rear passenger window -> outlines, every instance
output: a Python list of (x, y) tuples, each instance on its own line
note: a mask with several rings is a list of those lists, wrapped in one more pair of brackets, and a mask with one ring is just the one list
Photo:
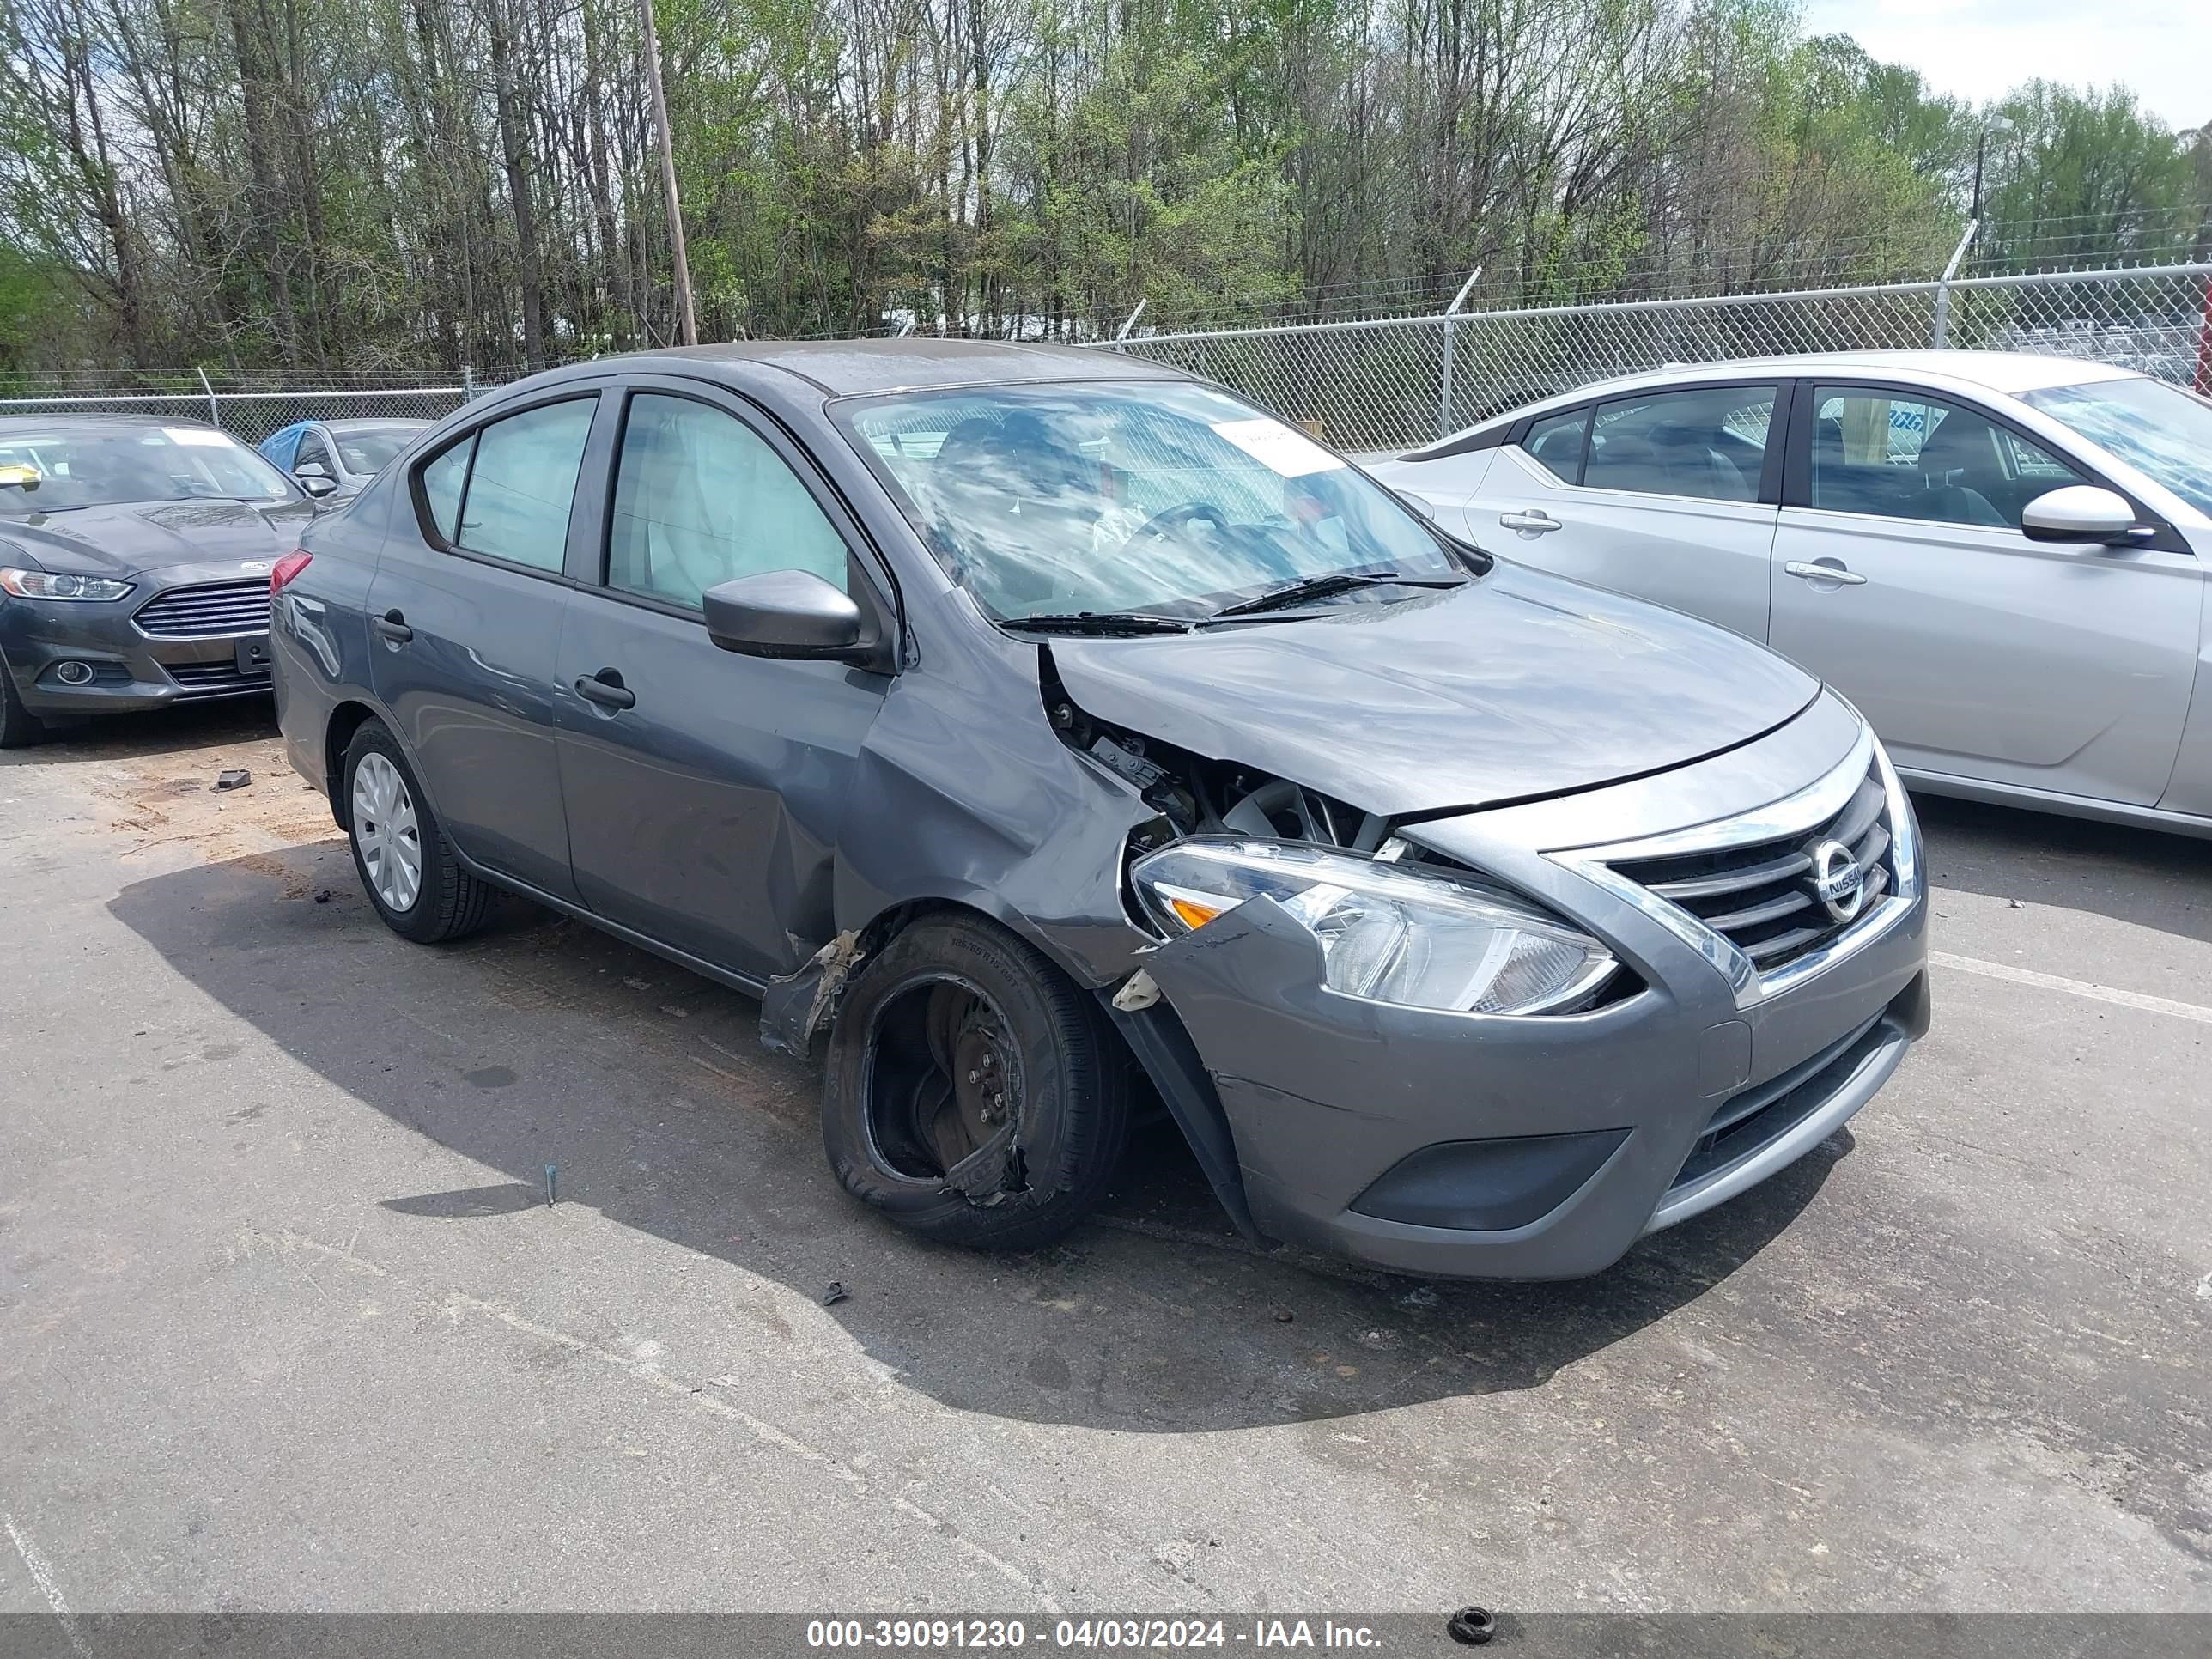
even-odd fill
[(426, 465), (420, 474), (421, 487), (438, 535), (449, 544), (456, 540), (460, 505), (474, 444), (473, 434), (450, 447)]
[(1580, 482), (1590, 416), (1590, 410), (1586, 407), (1538, 419), (1532, 426), (1522, 447), (1527, 453), (1561, 482), (1571, 484)]
[(1777, 392), (1772, 386), (1690, 388), (1600, 405), (1595, 414), (1582, 483), (1589, 487), (1722, 501), (1754, 501), (1757, 498)]
[(563, 567), (569, 514), (597, 399), (587, 397), (546, 405), (491, 422), (433, 459), (420, 472), (421, 487), (438, 533), (453, 546), (539, 570), (556, 573)]

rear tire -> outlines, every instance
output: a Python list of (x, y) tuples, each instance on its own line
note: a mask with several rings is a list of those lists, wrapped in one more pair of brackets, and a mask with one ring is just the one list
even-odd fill
[(941, 914), (926, 918), (895, 937), (854, 975), (836, 1018), (825, 1061), (823, 1132), (828, 1161), (848, 1193), (907, 1228), (940, 1242), (975, 1249), (1032, 1249), (1060, 1237), (1100, 1204), (1119, 1168), (1128, 1134), (1130, 1063), (1094, 1000), (1022, 939), (978, 915)]
[(4, 660), (0, 660), (0, 749), (21, 748), (37, 743), (48, 734), (46, 723), (25, 708)]
[(461, 866), (395, 738), (380, 721), (372, 719), (362, 722), (349, 743), (341, 768), (340, 782), (348, 806), (349, 840), (363, 889), (387, 927), (410, 940), (428, 945), (459, 939), (483, 927), (494, 890)]

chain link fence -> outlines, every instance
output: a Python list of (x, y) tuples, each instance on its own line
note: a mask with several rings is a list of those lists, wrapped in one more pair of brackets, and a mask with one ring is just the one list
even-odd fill
[(0, 416), (143, 415), (171, 419), (213, 422), (248, 444), (258, 444), (286, 425), (306, 420), (353, 418), (436, 421), (489, 387), (471, 375), (452, 385), (392, 385), (368, 383), (300, 389), (243, 388), (204, 381), (192, 387), (174, 376), (162, 377), (155, 386), (125, 391), (117, 380), (79, 376), (52, 377), (32, 387), (20, 382), (0, 392)]
[(1114, 348), (1186, 369), (1228, 386), (1346, 450), (1369, 451), (1411, 447), (1529, 402), (1606, 378), (1679, 363), (1820, 351), (1953, 347), (2059, 355), (2119, 364), (2168, 380), (2212, 392), (2212, 264), (1525, 309), (1133, 337)]
[[(1607, 377), (1679, 363), (1820, 351), (1950, 346), (2067, 356), (2113, 363), (2212, 393), (2212, 263), (1518, 309), (1179, 332), (1140, 332), (1099, 346), (1171, 364), (1226, 385), (1346, 450), (1377, 451), (1415, 447), (1501, 411)], [(465, 371), (455, 384), (406, 385), (380, 375), (292, 389), (215, 378), (198, 371), (125, 384), (116, 377), (64, 376), (0, 384), (0, 416), (135, 413), (211, 421), (253, 444), (295, 421), (319, 418), (439, 419), (493, 383)]]

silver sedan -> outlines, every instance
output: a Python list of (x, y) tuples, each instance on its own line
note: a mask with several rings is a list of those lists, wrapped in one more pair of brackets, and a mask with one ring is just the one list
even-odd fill
[(2067, 359), (1959, 351), (1868, 352), (1681, 367), (1592, 386), (1487, 421), (1440, 443), (1370, 468), (1451, 529), (1507, 557), (1684, 610), (1768, 644), (1816, 673), (1858, 704), (1917, 788), (2212, 836), (2212, 400), (2124, 368)]

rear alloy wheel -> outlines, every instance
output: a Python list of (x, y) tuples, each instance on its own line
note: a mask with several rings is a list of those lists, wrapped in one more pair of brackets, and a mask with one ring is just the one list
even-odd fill
[(379, 915), (395, 932), (418, 943), (437, 943), (462, 937), (483, 926), (493, 890), (461, 866), (391, 732), (380, 721), (364, 721), (349, 745), (343, 765), (349, 839), (359, 877)]
[(4, 661), (0, 661), (0, 749), (21, 748), (36, 743), (46, 735), (46, 723), (26, 709), (15, 688), (11, 673)]
[(1127, 1135), (1130, 1081), (1127, 1059), (1093, 1000), (1025, 943), (982, 917), (948, 914), (928, 917), (896, 936), (854, 977), (832, 1033), (824, 1077), (824, 1143), (833, 1170), (850, 1194), (910, 1229), (944, 1242), (976, 1248), (1030, 1249), (1060, 1237), (1100, 1203), (1117, 1170)]

